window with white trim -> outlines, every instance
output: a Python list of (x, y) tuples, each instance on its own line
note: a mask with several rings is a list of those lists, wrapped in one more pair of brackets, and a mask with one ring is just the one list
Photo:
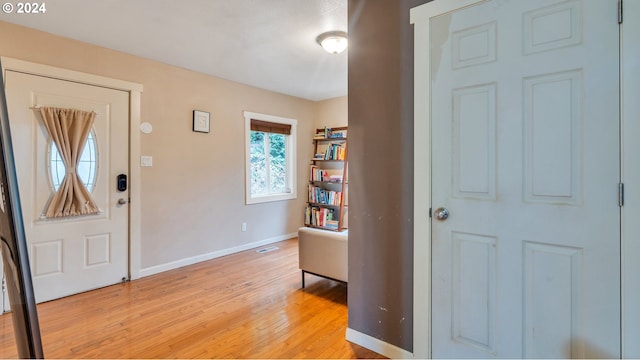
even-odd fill
[(296, 199), (296, 136), (297, 120), (268, 115), (249, 112), (245, 111), (245, 136), (246, 170), (245, 174), (246, 188), (246, 204), (252, 204), (273, 201)]

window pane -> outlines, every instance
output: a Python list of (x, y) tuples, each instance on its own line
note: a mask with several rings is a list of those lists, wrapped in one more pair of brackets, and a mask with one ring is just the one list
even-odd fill
[(92, 139), (89, 138), (85, 144), (85, 145), (81, 154), (80, 161), (83, 162), (89, 162), (92, 160), (91, 157), (93, 155), (91, 143), (92, 143)]
[[(95, 185), (95, 178), (97, 170), (97, 146), (93, 130), (89, 134), (79, 161), (76, 171), (82, 181), (89, 191), (92, 192)], [(55, 144), (51, 141), (49, 151), (49, 166), (51, 179), (54, 191), (57, 191), (62, 182), (66, 173), (66, 168)]]
[[(62, 182), (63, 179), (66, 173), (66, 168), (64, 164), (61, 160), (53, 162), (52, 163), (52, 181), (54, 186), (54, 190), (58, 191), (57, 190)], [(56, 154), (58, 154), (57, 150), (55, 150)]]
[(269, 160), (270, 172), (270, 193), (274, 194), (279, 193), (286, 193), (287, 184), (286, 161), (286, 135), (270, 133), (269, 135), (270, 147), (270, 156)]
[(265, 148), (265, 133), (261, 132), (251, 131), (250, 136), (250, 159), (251, 181), (251, 195), (267, 195), (267, 167)]

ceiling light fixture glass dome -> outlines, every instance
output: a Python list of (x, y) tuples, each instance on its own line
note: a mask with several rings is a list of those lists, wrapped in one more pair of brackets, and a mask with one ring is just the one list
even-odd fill
[(347, 37), (347, 33), (343, 31), (329, 31), (331, 32), (326, 32), (319, 35), (316, 40), (323, 48), (326, 51), (333, 54), (337, 54), (343, 52), (347, 48), (348, 42)]

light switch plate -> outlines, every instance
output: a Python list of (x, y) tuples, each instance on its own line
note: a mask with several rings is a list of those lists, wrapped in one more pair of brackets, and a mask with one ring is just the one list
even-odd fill
[(151, 156), (141, 156), (141, 166), (144, 167), (149, 167), (153, 166), (153, 157)]

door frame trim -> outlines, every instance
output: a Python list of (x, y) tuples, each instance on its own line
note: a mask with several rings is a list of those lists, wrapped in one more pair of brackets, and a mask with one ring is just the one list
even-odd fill
[(83, 84), (124, 91), (129, 94), (129, 190), (129, 227), (128, 232), (129, 238), (128, 271), (130, 279), (136, 279), (140, 277), (141, 261), (141, 172), (140, 167), (135, 165), (140, 157), (140, 133), (139, 128), (140, 124), (141, 96), (143, 85), (136, 83), (50, 66), (7, 57), (0, 57), (2, 65), (2, 71), (5, 76), (7, 71), (13, 71), (67, 81), (71, 81)]
[[(637, 99), (640, 95), (640, 65), (637, 61), (640, 56), (640, 46), (634, 37), (624, 35), (640, 33), (640, 17), (630, 15), (640, 13), (640, 1), (625, 1), (623, 14), (628, 14), (621, 25), (620, 57), (621, 87), (620, 97), (621, 159), (621, 180), (625, 185), (625, 202), (621, 216), (621, 302), (621, 354), (623, 358), (640, 358), (640, 344), (636, 340), (640, 335), (640, 308), (633, 305), (640, 302), (640, 284), (637, 280), (640, 268), (640, 224), (637, 220), (640, 216), (640, 163), (637, 159), (640, 149), (640, 103)], [(436, 0), (410, 9), (410, 21), (414, 26), (414, 64), (423, 64), (422, 68), (414, 65), (414, 218), (413, 321), (413, 358), (431, 358), (431, 225), (429, 219), (429, 209), (431, 202), (431, 148), (430, 97), (429, 46), (416, 46), (416, 44), (428, 44), (430, 18), (484, 1), (485, 0)]]
[(622, 358), (640, 358), (640, 344), (637, 340), (640, 336), (640, 309), (637, 305), (640, 301), (640, 283), (637, 279), (640, 272), (640, 226), (640, 214), (640, 163), (637, 155), (640, 151), (640, 105), (638, 99), (640, 95), (640, 46), (635, 35), (640, 32), (640, 1), (625, 1), (623, 6), (625, 17), (620, 29), (621, 39), (620, 73), (621, 95), (621, 180), (625, 185), (625, 202), (622, 208), (621, 275), (621, 316)]

